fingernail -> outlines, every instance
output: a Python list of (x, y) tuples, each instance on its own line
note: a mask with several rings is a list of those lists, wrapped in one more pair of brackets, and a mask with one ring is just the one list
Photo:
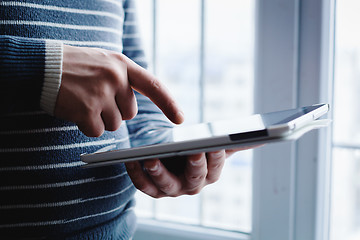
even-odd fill
[(159, 164), (158, 163), (150, 167), (147, 167), (147, 170), (153, 172), (157, 171), (159, 168)]
[(181, 111), (177, 112), (177, 116), (176, 117), (178, 121), (178, 123), (182, 123), (184, 121), (185, 117), (184, 112), (180, 110)]
[(212, 157), (219, 158), (223, 157), (225, 155), (225, 151), (224, 150), (220, 150), (220, 151), (213, 152), (211, 153)]
[(200, 160), (196, 160), (194, 161), (190, 161), (190, 164), (193, 166), (201, 166), (202, 165), (202, 161)]

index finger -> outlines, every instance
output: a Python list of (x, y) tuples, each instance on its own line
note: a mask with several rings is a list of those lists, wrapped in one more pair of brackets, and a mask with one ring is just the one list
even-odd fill
[(128, 77), (130, 84), (133, 89), (146, 96), (150, 98), (151, 102), (152, 100), (172, 122), (178, 124), (182, 123), (184, 120), (184, 115), (172, 96), (165, 86), (154, 76), (149, 72), (125, 56), (124, 57), (127, 65)]

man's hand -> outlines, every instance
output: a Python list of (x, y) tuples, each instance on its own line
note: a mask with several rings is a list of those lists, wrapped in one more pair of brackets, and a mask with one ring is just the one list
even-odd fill
[(103, 134), (104, 130), (114, 131), (118, 129), (122, 120), (128, 120), (134, 117), (137, 113), (137, 104), (133, 89), (150, 98), (164, 113), (172, 122), (178, 124), (183, 122), (183, 114), (165, 87), (154, 76), (122, 54), (102, 49), (80, 47), (64, 46), (63, 65), (62, 80), (54, 112), (54, 116), (76, 123), (81, 131), (86, 135), (92, 137), (97, 137)]
[[(170, 197), (176, 197), (182, 195), (193, 195), (199, 193), (205, 186), (215, 182), (220, 178), (221, 172), (224, 165), (225, 159), (239, 151), (246, 150), (258, 147), (263, 145), (255, 145), (257, 146), (243, 147), (233, 149), (221, 150), (214, 152), (196, 154), (187, 156), (185, 164), (185, 169), (183, 169), (182, 164), (176, 164), (182, 169), (175, 174), (166, 168), (159, 159), (145, 160), (143, 166), (137, 161), (125, 163), (128, 174), (136, 188), (148, 195), (155, 198)], [(174, 159), (167, 159), (171, 161), (172, 160), (177, 161), (178, 159)]]
[(223, 150), (215, 152), (195, 154), (187, 157), (185, 168), (182, 174), (176, 175), (171, 172), (169, 172), (159, 159), (145, 160), (143, 168), (139, 162), (132, 162), (126, 163), (127, 171), (135, 186), (135, 187), (146, 194), (155, 198), (159, 198), (168, 196), (170, 197), (174, 197), (182, 195), (191, 195), (199, 193), (204, 186), (216, 182), (219, 178), (226, 158), (234, 152), (231, 150), (227, 152)]

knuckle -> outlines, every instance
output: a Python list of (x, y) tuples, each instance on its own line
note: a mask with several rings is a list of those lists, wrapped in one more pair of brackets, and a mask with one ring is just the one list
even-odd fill
[(96, 137), (94, 138), (99, 137), (105, 132), (103, 130), (96, 129), (92, 131), (89, 135), (89, 137)]
[(127, 58), (124, 54), (116, 52), (112, 52), (113, 54), (112, 56), (119, 62), (126, 65), (126, 58)]
[(187, 179), (188, 181), (195, 182), (193, 181), (198, 182), (202, 181), (206, 178), (206, 174), (202, 174), (198, 175), (190, 175)]
[(200, 193), (201, 192), (201, 188), (196, 188), (187, 192), (188, 195), (195, 195)]
[(134, 118), (137, 114), (138, 110), (136, 104), (133, 106), (129, 106), (129, 107), (126, 111), (122, 111), (121, 114), (123, 119), (125, 120), (129, 120)]
[(111, 84), (112, 85), (117, 86), (119, 83), (122, 75), (121, 75), (119, 70), (118, 70), (116, 65), (112, 62), (110, 62), (104, 66), (103, 67), (101, 70), (101, 76), (105, 77), (107, 83)]
[(99, 137), (104, 133), (104, 129), (100, 127), (94, 126), (89, 128), (88, 128), (87, 132), (89, 137)]
[(211, 184), (217, 182), (219, 180), (220, 176), (212, 176), (207, 178), (207, 183)]
[(164, 197), (164, 195), (160, 194), (159, 194), (150, 195), (154, 198), (157, 199), (159, 199)]
[(203, 182), (206, 178), (208, 174), (208, 170), (206, 169), (201, 170), (200, 172), (194, 173), (185, 174), (185, 177), (188, 182), (192, 183)]
[(137, 114), (137, 108), (134, 108), (136, 109), (132, 109), (134, 110), (130, 112), (127, 117), (127, 120), (130, 120), (134, 118)]
[(89, 121), (94, 118), (100, 114), (100, 110), (97, 102), (91, 103), (92, 102), (91, 99), (88, 103), (84, 103), (81, 108), (81, 111), (76, 115), (78, 116), (77, 118), (82, 120), (79, 121), (83, 121), (85, 122)]
[(84, 107), (88, 109), (93, 109), (98, 106), (103, 99), (105, 99), (108, 93), (109, 89), (107, 81), (102, 77), (98, 77), (87, 85), (86, 87), (87, 95), (86, 102), (83, 103)]
[(126, 75), (127, 71), (126, 64), (118, 58), (119, 54), (111, 51), (103, 50), (98, 50), (96, 57), (96, 61), (97, 63), (91, 66), (92, 75), (95, 77), (95, 81), (97, 81), (98, 85), (107, 84), (111, 84), (116, 87), (119, 83), (119, 80), (123, 79)]
[(147, 194), (151, 193), (151, 188), (148, 184), (139, 182), (138, 183), (134, 183), (135, 187), (142, 192), (146, 193)]
[(161, 88), (161, 84), (159, 80), (158, 79), (154, 77), (154, 79), (153, 77), (150, 81), (150, 86), (154, 89), (159, 89)]
[(91, 122), (91, 118), (87, 117), (83, 117), (83, 118), (75, 122), (81, 132), (82, 131), (86, 136), (91, 137), (97, 137), (101, 136), (104, 132), (104, 129), (102, 125), (98, 124), (95, 124), (92, 120)]
[(166, 102), (166, 108), (168, 109), (172, 109), (175, 108), (173, 107), (177, 105), (176, 104), (175, 100), (171, 100), (173, 99), (169, 100)]
[(97, 137), (101, 136), (104, 132), (102, 129), (98, 128), (89, 128), (82, 130), (80, 129), (86, 136), (91, 137)]
[(115, 131), (120, 128), (121, 123), (119, 122), (114, 121), (114, 122), (107, 124), (106, 123), (105, 129), (108, 131)]
[(113, 88), (117, 88), (121, 86), (122, 85), (122, 81), (127, 81), (126, 74), (126, 70), (124, 70), (115, 62), (109, 61), (101, 66), (97, 67), (96, 72), (96, 76), (98, 76), (98, 79), (102, 79), (102, 81), (99, 81), (99, 86), (104, 86), (109, 85)]
[(222, 169), (223, 165), (223, 163), (222, 162), (218, 162), (218, 163), (211, 164), (210, 168), (214, 170), (218, 170)]
[(181, 193), (174, 193), (170, 195), (167, 196), (175, 198), (180, 196), (184, 194)]
[(175, 185), (173, 183), (169, 182), (164, 184), (159, 188), (163, 191), (163, 192), (168, 193), (172, 192), (175, 187)]

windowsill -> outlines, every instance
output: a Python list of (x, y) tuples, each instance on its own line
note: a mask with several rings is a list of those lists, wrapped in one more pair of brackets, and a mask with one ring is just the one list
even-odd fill
[(191, 240), (195, 239), (200, 240), (216, 240), (220, 239), (225, 240), (247, 240), (251, 239), (250, 234), (243, 233), (223, 230), (203, 227), (190, 225), (173, 223), (169, 223), (164, 221), (155, 220), (151, 219), (139, 218), (138, 223), (137, 230), (134, 237), (134, 240), (166, 240), (170, 239), (175, 240)]

